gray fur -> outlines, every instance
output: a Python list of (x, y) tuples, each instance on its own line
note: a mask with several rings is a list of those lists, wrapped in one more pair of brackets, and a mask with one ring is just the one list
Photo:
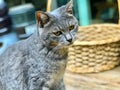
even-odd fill
[[(77, 32), (78, 23), (75, 17), (71, 14), (70, 9), (72, 10), (72, 4), (70, 1), (68, 4), (57, 9), (52, 12), (48, 13), (39, 11), (41, 16), (37, 18), (37, 26), (38, 28), (36, 32), (27, 39), (25, 40), (20, 41), (15, 44), (7, 49), (0, 57), (0, 90), (65, 90), (65, 88), (63, 80), (63, 76), (65, 71), (67, 60), (67, 46), (73, 42), (75, 38), (75, 36)], [(52, 33), (58, 31), (61, 30), (62, 34), (60, 36), (56, 36)], [(75, 25), (74, 30), (70, 31), (69, 31), (68, 27), (71, 25)], [(73, 40), (70, 42), (67, 40), (69, 39)]]

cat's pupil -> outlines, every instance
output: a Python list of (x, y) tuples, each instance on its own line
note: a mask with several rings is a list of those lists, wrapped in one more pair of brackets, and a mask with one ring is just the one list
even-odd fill
[(74, 29), (74, 27), (76, 26), (72, 25), (68, 27), (70, 28), (69, 29), (70, 31)]
[(60, 31), (56, 31), (58, 32), (54, 32), (54, 34), (57, 36), (59, 36), (63, 33)]

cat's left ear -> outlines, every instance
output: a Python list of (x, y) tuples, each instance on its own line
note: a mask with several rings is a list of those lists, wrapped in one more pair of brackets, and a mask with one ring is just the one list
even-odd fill
[(66, 12), (69, 14), (73, 14), (73, 9), (72, 11), (73, 4), (73, 0), (70, 0), (66, 5)]

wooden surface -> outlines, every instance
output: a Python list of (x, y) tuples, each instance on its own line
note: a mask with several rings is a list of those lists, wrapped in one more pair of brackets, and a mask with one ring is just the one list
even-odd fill
[(79, 74), (71, 73), (66, 71), (65, 75), (65, 79), (64, 77), (65, 81), (67, 90), (120, 90), (120, 67), (117, 67), (117, 68), (107, 71), (98, 73), (86, 74)]

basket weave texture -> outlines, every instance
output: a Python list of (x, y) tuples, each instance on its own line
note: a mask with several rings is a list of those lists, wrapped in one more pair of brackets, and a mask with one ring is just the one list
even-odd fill
[(78, 34), (78, 39), (74, 42), (72, 46), (70, 46), (68, 56), (68, 61), (67, 70), (76, 73), (85, 73), (98, 72), (112, 69), (113, 68), (118, 65), (119, 65), (120, 61), (120, 27), (118, 25), (114, 24), (94, 24), (89, 26), (79, 27)]

